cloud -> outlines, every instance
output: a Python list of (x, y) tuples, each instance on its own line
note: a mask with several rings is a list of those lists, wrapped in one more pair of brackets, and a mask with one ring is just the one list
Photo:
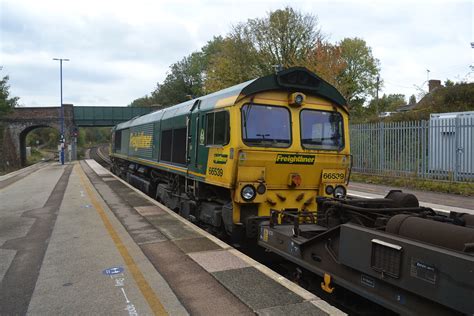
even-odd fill
[[(57, 103), (59, 65), (51, 58), (62, 57), (72, 59), (64, 64), (65, 101), (79, 105), (125, 105), (153, 90), (157, 82), (164, 80), (169, 65), (199, 49), (215, 36), (227, 34), (232, 26), (251, 18), (264, 17), (270, 11), (289, 5), (288, 1), (243, 0), (239, 1), (202, 0), (198, 1), (156, 1), (152, 0), (122, 1), (100, 1), (88, 0), (63, 2), (52, 0), (33, 1), (1, 0), (0, 5), (0, 65), (5, 66), (1, 74), (9, 74), (12, 93), (18, 96), (25, 105), (52, 105)], [(365, 1), (326, 1), (303, 0), (291, 2), (292, 7), (318, 16), (323, 32), (329, 34), (332, 43), (347, 37), (359, 37), (365, 40), (381, 63), (384, 85), (383, 92), (411, 94), (416, 92), (415, 84), (419, 85), (426, 81), (426, 68), (431, 70), (430, 76), (442, 79), (461, 77), (467, 73), (473, 54), (469, 44), (472, 40), (472, 3), (468, 1), (403, 1), (382, 3)]]

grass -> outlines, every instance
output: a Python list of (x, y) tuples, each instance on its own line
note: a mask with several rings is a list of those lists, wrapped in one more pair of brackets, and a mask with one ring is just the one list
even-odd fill
[(33, 147), (31, 147), (31, 154), (27, 159), (27, 165), (31, 165), (40, 161), (44, 159), (54, 159), (54, 154), (55, 156), (56, 151), (55, 149), (47, 148), (37, 149)]
[(466, 196), (474, 196), (474, 182), (457, 182), (437, 180), (431, 180), (415, 178), (386, 176), (370, 175), (352, 172), (351, 177), (351, 181), (372, 184), (378, 184), (396, 187), (406, 188), (429, 191), (447, 193), (456, 194)]
[(32, 147), (31, 150), (31, 154), (27, 159), (27, 165), (30, 165), (38, 162), (41, 161), (44, 156), (43, 155), (40, 151)]

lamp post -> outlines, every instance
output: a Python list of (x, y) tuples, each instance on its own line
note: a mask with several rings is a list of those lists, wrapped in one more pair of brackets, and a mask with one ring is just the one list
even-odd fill
[(60, 62), (60, 111), (60, 124), (61, 128), (60, 132), (61, 152), (60, 156), (61, 164), (64, 165), (65, 156), (64, 151), (65, 142), (64, 133), (64, 111), (63, 102), (62, 81), (62, 67), (63, 61), (69, 61), (69, 59), (61, 58), (54, 58), (52, 59)]

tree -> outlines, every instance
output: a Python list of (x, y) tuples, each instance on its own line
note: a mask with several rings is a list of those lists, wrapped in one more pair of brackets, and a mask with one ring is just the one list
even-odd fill
[(411, 95), (409, 99), (409, 103), (407, 104), (411, 105), (415, 105), (417, 102), (416, 97), (413, 93), (413, 95)]
[(444, 81), (444, 86), (447, 87), (453, 87), (455, 84), (452, 80), (448, 79), (446, 79), (445, 83)]
[(154, 101), (150, 96), (146, 95), (145, 96), (140, 98), (136, 99), (129, 104), (129, 106), (134, 107), (148, 107), (154, 105)]
[(219, 36), (210, 41), (199, 52), (195, 52), (170, 66), (170, 70), (162, 84), (158, 82), (154, 91), (149, 95), (136, 99), (129, 106), (150, 106), (165, 107), (180, 103), (189, 99), (201, 96), (209, 91), (205, 90), (204, 83), (207, 76), (207, 70), (212, 59), (221, 51), (224, 39)]
[(258, 54), (250, 41), (246, 37), (242, 36), (239, 31), (235, 33), (221, 42), (220, 50), (213, 55), (213, 59), (209, 61), (206, 73), (206, 78), (204, 83), (205, 93), (211, 93), (248, 80), (261, 76), (262, 73), (258, 66)]
[(346, 61), (342, 59), (341, 48), (340, 46), (331, 44), (325, 41), (318, 41), (315, 46), (310, 52), (307, 59), (306, 68), (314, 72), (323, 79), (333, 85), (337, 85), (338, 83), (337, 79), (340, 77), (347, 66)]
[(293, 66), (299, 66), (305, 64), (308, 57), (318, 41), (322, 41), (323, 37), (316, 16), (309, 14), (304, 14), (289, 7), (282, 10), (276, 10), (269, 13), (267, 17), (260, 19), (252, 19), (234, 29), (234, 32), (240, 32), (242, 37), (252, 43), (259, 56), (259, 66), (264, 74), (273, 73), (273, 65), (280, 65), (286, 68)]
[[(377, 87), (377, 78), (380, 72), (379, 61), (373, 57), (371, 49), (364, 40), (357, 38), (344, 38), (339, 44), (341, 51), (341, 57), (346, 65), (340, 76), (338, 77), (336, 86), (346, 99), (350, 105), (356, 99), (366, 99), (373, 95)], [(381, 83), (380, 82), (379, 87), (380, 89)]]
[[(1, 117), (7, 113), (13, 108), (17, 106), (18, 106), (18, 102), (19, 98), (17, 97), (11, 97), (9, 92), (10, 86), (8, 85), (9, 77), (10, 76), (6, 75), (0, 81), (0, 117)], [(0, 72), (2, 69), (2, 67), (0, 67)]]
[(406, 104), (405, 97), (403, 94), (390, 94), (388, 95), (384, 94), (379, 100), (373, 99), (370, 102), (365, 112), (365, 116), (370, 116), (377, 115), (382, 112), (393, 112), (399, 107)]
[(157, 84), (157, 89), (152, 94), (152, 98), (162, 105), (167, 106), (183, 102), (193, 97), (202, 95), (202, 80), (201, 73), (199, 70), (199, 63), (200, 53), (195, 53), (170, 66), (170, 71), (162, 84)]
[(284, 9), (270, 12), (267, 17), (263, 18), (252, 19), (234, 26), (232, 32), (223, 40), (220, 52), (216, 55), (207, 68), (205, 86), (207, 92), (215, 91), (227, 87), (258, 77), (274, 73), (274, 66), (278, 65), (287, 68), (293, 66), (300, 66), (309, 64), (308, 59), (312, 57), (311, 53), (317, 43), (324, 40), (318, 25), (317, 18), (309, 14), (304, 14), (289, 7)]
[(38, 128), (34, 130), (27, 134), (26, 138), (26, 142), (27, 146), (37, 146), (37, 140), (40, 147), (52, 148), (56, 148), (59, 141), (59, 133), (56, 129), (49, 127), (42, 128)]
[(263, 71), (268, 73), (273, 71), (273, 65), (280, 65), (286, 68), (297, 65), (305, 64), (306, 60), (318, 41), (322, 41), (323, 37), (318, 26), (318, 21), (316, 16), (309, 14), (304, 14), (289, 7), (282, 10), (276, 10), (272, 12), (265, 18), (248, 20), (241, 28), (259, 53), (262, 64)]

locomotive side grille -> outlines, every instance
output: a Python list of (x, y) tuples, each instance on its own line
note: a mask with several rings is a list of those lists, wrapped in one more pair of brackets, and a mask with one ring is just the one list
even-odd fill
[(380, 272), (384, 274), (395, 278), (399, 278), (400, 274), (400, 267), (401, 261), (402, 247), (397, 245), (392, 244), (376, 239), (372, 239), (371, 267), (376, 271)]

